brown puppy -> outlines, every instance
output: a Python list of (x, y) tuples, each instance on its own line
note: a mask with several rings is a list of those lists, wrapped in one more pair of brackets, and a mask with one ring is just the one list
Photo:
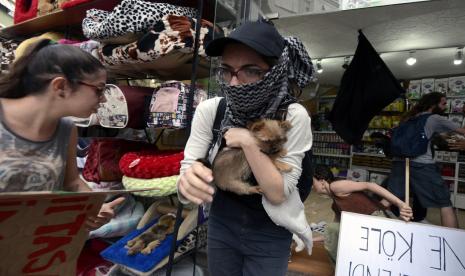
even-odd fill
[[(223, 190), (233, 192), (240, 195), (246, 195), (260, 192), (259, 186), (251, 186), (247, 181), (253, 173), (246, 159), (244, 152), (239, 148), (230, 148), (226, 147), (218, 153), (213, 163), (213, 174), (216, 185)], [(292, 170), (290, 166), (277, 160), (277, 158), (285, 156), (287, 152), (283, 147), (287, 139), (286, 133), (291, 127), (290, 121), (283, 121), (266, 119), (262, 119), (248, 125), (247, 128), (252, 132), (253, 136), (257, 139), (258, 145), (262, 152), (268, 155), (279, 171), (284, 172), (288, 172)]]
[(145, 255), (150, 254), (154, 248), (155, 248), (165, 239), (167, 235), (171, 234), (174, 230), (175, 220), (175, 216), (171, 214), (167, 214), (160, 217), (157, 223), (152, 226), (145, 231), (141, 234), (133, 239), (128, 241), (125, 248), (128, 249), (127, 254), (129, 255), (133, 255), (140, 252)]

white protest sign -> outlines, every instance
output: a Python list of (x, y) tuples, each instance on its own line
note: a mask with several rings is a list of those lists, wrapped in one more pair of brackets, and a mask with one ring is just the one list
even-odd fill
[(437, 226), (403, 221), (346, 212), (342, 212), (341, 225), (339, 236), (336, 270), (336, 275), (353, 276), (421, 276), (431, 275), (438, 276), (465, 276), (465, 231)]

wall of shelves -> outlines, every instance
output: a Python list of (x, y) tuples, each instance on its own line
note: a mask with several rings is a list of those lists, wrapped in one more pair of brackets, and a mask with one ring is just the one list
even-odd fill
[(339, 177), (345, 178), (347, 176), (347, 172), (350, 166), (351, 153), (351, 149), (350, 145), (346, 143), (332, 130), (331, 123), (327, 120), (327, 116), (332, 107), (335, 99), (335, 95), (326, 96), (320, 97), (317, 103), (317, 109), (318, 113), (312, 117), (313, 135), (313, 160), (314, 164), (322, 164), (330, 166), (332, 169), (333, 173)]

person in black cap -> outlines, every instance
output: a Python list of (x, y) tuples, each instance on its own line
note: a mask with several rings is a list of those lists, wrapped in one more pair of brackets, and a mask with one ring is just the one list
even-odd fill
[[(216, 38), (206, 46), (206, 53), (210, 56), (221, 56), (221, 64), (217, 71), (218, 83), (226, 101), (226, 109), (217, 140), (213, 141), (212, 127), (221, 98), (215, 98), (204, 101), (197, 108), (193, 119), (191, 133), (185, 148), (185, 158), (181, 163), (181, 175), (178, 181), (178, 195), (181, 202), (185, 203), (192, 202), (198, 204), (210, 203), (208, 234), (208, 262), (211, 275), (286, 275), (292, 235), (288, 230), (275, 224), (270, 218), (280, 205), (285, 205), (291, 195), (295, 194), (296, 186), (302, 171), (302, 161), (305, 154), (311, 147), (312, 141), (310, 118), (305, 108), (297, 103), (296, 92), (310, 83), (314, 69), (310, 59), (302, 43), (296, 38), (282, 37), (272, 24), (264, 21), (245, 23), (232, 32), (229, 37)], [(221, 145), (224, 138), (227, 147), (237, 147), (242, 149), (251, 168), (256, 182), (262, 191), (263, 195), (238, 195), (218, 189), (216, 191), (211, 184), (214, 182), (212, 171), (197, 160), (207, 156), (211, 163)], [(289, 173), (280, 173), (267, 155), (261, 152), (251, 133), (245, 128), (248, 122), (261, 118), (277, 119), (280, 110), (287, 110), (286, 118), (292, 126), (287, 135), (288, 140), (285, 147), (289, 153), (280, 160), (293, 167)], [(298, 208), (303, 208), (301, 200)]]

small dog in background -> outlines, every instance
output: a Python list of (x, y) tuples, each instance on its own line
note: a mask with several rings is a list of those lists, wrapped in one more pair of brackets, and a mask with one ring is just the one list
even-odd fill
[[(251, 177), (252, 172), (242, 149), (238, 148), (231, 148), (225, 147), (217, 155), (213, 163), (213, 176), (215, 180), (215, 184), (222, 190), (233, 192), (240, 195), (247, 195), (261, 192), (258, 186), (252, 186), (246, 181)], [(269, 156), (272, 161), (279, 171), (284, 172), (288, 172), (292, 170), (290, 166), (276, 159), (285, 156), (287, 152), (283, 147), (287, 140), (287, 132), (291, 129), (291, 125), (289, 121), (284, 121), (265, 119), (261, 119), (248, 125), (247, 128), (251, 131), (253, 136), (257, 139), (258, 145), (262, 152)]]
[(127, 249), (127, 255), (133, 255), (140, 252), (145, 255), (149, 254), (165, 239), (167, 235), (173, 233), (176, 219), (174, 214), (167, 214), (160, 217), (157, 223), (156, 223), (141, 234), (133, 239), (128, 241), (125, 247)]

